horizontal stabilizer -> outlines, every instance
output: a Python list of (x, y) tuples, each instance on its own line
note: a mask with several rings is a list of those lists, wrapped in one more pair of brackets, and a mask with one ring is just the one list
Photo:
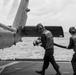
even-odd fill
[(12, 32), (15, 32), (17, 30), (10, 28), (12, 27), (5, 26), (4, 24), (0, 23), (0, 27), (6, 30), (8, 30)]
[[(40, 35), (40, 34), (37, 30), (35, 26), (25, 26), (23, 29), (24, 34), (25, 32), (25, 36), (30, 37), (39, 37)], [(64, 37), (63, 28), (60, 26), (45, 26), (45, 28), (52, 32), (53, 36), (56, 37)]]

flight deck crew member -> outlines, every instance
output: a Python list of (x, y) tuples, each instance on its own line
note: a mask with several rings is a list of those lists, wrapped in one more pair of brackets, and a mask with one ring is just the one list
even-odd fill
[(66, 48), (71, 49), (73, 49), (75, 53), (73, 55), (71, 62), (74, 73), (73, 75), (76, 75), (76, 31), (75, 27), (70, 27), (69, 29), (69, 33), (73, 36), (70, 37), (70, 41), (68, 47)]
[[(41, 34), (41, 39), (39, 38), (41, 41), (41, 45), (39, 45), (45, 49), (45, 53), (43, 62), (43, 66), (41, 71), (36, 71), (36, 73), (38, 73), (42, 75), (45, 75), (45, 71), (48, 67), (49, 66), (49, 62), (51, 62), (52, 65), (56, 72), (56, 74), (54, 75), (61, 75), (60, 71), (59, 70), (59, 66), (55, 61), (53, 54), (54, 54), (54, 44), (53, 37), (52, 33), (48, 30), (46, 30), (44, 26), (40, 23), (36, 26), (37, 28), (37, 29)], [(38, 44), (37, 40), (35, 43), (36, 44)]]

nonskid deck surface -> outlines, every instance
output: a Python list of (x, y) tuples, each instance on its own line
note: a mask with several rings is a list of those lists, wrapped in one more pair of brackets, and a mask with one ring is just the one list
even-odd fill
[[(41, 61), (0, 61), (0, 75), (40, 75), (36, 73), (36, 70), (40, 71), (42, 67), (43, 62)], [(59, 64), (61, 73), (63, 75), (73, 75), (73, 72), (72, 67), (70, 62), (56, 62)], [(56, 73), (51, 64), (50, 64), (47, 70), (46, 71), (45, 75), (55, 75), (55, 73)]]

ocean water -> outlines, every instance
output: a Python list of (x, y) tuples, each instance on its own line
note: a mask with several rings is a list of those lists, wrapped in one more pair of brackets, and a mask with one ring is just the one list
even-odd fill
[[(37, 46), (33, 46), (33, 41), (38, 37), (24, 37), (22, 38), (23, 42), (20, 42), (15, 45), (17, 46), (13, 45), (12, 47), (4, 49), (5, 50), (0, 50), (0, 59), (4, 60), (9, 59), (13, 59), (17, 58), (22, 59), (27, 59), (31, 58), (32, 59), (36, 58), (37, 59), (43, 59), (43, 58), (45, 51), (42, 47)], [(54, 46), (54, 56), (56, 61), (71, 61), (72, 57), (72, 56), (74, 52), (72, 49), (68, 50), (70, 49), (65, 49)], [(69, 40), (70, 34), (67, 32), (64, 33), (64, 38), (54, 38), (54, 42), (61, 45), (66, 46), (68, 46), (69, 42)]]

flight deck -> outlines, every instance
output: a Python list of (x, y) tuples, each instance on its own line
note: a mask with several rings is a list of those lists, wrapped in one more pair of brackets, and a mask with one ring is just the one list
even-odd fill
[[(25, 60), (21, 61), (23, 60), (19, 61), (21, 60), (18, 60), (14, 61), (0, 61), (0, 75), (41, 75), (36, 73), (37, 70), (40, 71), (42, 67), (43, 61), (41, 60)], [(64, 61), (57, 61), (58, 65), (59, 63), (61, 74), (64, 75), (73, 75), (73, 72), (72, 67), (70, 62)], [(55, 75), (55, 73), (56, 73), (51, 64), (50, 64), (48, 68), (45, 73), (45, 75)]]

